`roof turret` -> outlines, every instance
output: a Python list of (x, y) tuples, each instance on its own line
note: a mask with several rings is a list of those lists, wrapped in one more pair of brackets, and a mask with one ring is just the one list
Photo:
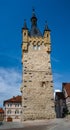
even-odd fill
[(47, 21), (45, 27), (44, 31), (50, 31), (49, 27), (48, 26)]
[(28, 29), (27, 26), (26, 20), (24, 18), (24, 24), (23, 29)]
[(31, 25), (30, 36), (34, 36), (32, 37), (38, 36), (36, 37), (41, 36), (42, 36), (42, 35), (38, 27), (37, 26), (37, 18), (35, 14), (35, 10), (33, 9), (31, 20)]

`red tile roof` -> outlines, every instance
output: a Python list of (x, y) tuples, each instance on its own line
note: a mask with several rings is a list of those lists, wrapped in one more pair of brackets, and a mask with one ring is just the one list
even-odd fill
[(67, 93), (68, 97), (70, 97), (70, 83), (63, 83), (62, 85), (63, 89), (64, 87)]
[(21, 103), (22, 101), (22, 97), (18, 95), (19, 96), (14, 97), (16, 96), (14, 96), (10, 99), (4, 101), (4, 106), (6, 102), (7, 103)]
[(1, 107), (0, 109), (0, 113), (4, 113), (4, 111)]

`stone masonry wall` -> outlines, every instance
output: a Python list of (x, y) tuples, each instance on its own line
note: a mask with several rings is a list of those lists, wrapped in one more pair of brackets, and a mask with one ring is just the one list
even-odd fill
[[(51, 66), (50, 53), (51, 49), (50, 40), (50, 33), (49, 31), (45, 32), (44, 36), (42, 37), (30, 37), (28, 36), (28, 32), (27, 30), (23, 30), (23, 38), (24, 37), (22, 42), (22, 56), (23, 70), (22, 81), (23, 79), (22, 86), (22, 122), (26, 120), (44, 119), (56, 118), (55, 117), (54, 103), (53, 96), (53, 84), (52, 73)], [(24, 35), (25, 34), (26, 32), (26, 35)]]
[(23, 82), (24, 80), (23, 85), (24, 83), (23, 92), (23, 97), (22, 95), (23, 101), (22, 107), (23, 109), (23, 120), (36, 119), (37, 119), (54, 118), (55, 114), (54, 115), (54, 111), (53, 107), (54, 109), (53, 93), (53, 85), (52, 74), (51, 69), (50, 58), (49, 54), (45, 52), (46, 53), (38, 52), (33, 52), (29, 53), (25, 53), (24, 56), (24, 71)]

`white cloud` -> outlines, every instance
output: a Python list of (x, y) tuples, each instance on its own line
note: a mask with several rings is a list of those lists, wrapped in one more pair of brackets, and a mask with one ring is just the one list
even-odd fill
[(10, 69), (0, 68), (0, 107), (2, 105), (4, 100), (8, 100), (7, 99), (12, 97), (13, 96), (20, 95), (21, 93), (20, 92), (21, 80), (22, 78), (21, 73), (14, 69)]
[[(8, 99), (12, 97), (13, 96), (19, 95), (22, 93), (20, 92), (21, 82), (22, 76), (20, 72), (14, 69), (12, 69), (0, 68), (0, 107), (3, 103), (3, 101)], [(53, 73), (54, 87), (54, 89), (61, 89), (62, 85), (62, 75), (58, 73)]]

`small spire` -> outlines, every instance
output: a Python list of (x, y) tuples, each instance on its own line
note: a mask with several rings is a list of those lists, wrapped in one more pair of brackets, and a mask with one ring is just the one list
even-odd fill
[(42, 35), (38, 27), (37, 26), (37, 18), (35, 14), (35, 9), (33, 7), (32, 11), (31, 24), (30, 36), (36, 37), (37, 35), (37, 37), (42, 36)]
[(35, 9), (33, 7), (32, 14), (31, 20), (32, 26), (37, 26), (37, 18), (35, 14)]
[(23, 29), (29, 29), (27, 27), (26, 20), (25, 18), (24, 20), (24, 24)]
[(50, 31), (50, 30), (48, 26), (47, 21), (46, 22), (46, 23), (44, 31)]

